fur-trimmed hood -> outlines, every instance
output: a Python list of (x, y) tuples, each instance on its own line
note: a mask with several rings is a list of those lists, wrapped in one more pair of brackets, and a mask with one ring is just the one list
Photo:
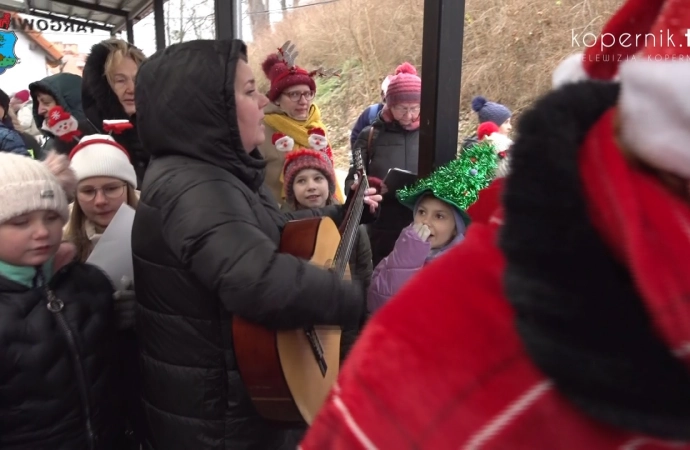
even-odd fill
[(82, 97), (82, 105), (84, 113), (89, 122), (103, 134), (103, 120), (129, 120), (135, 127), (112, 137), (129, 152), (132, 163), (136, 171), (139, 185), (143, 180), (143, 175), (148, 163), (150, 155), (144, 149), (139, 139), (136, 128), (136, 115), (128, 116), (109, 84), (104, 71), (110, 49), (102, 42), (93, 46), (89, 55), (86, 60), (83, 72)]

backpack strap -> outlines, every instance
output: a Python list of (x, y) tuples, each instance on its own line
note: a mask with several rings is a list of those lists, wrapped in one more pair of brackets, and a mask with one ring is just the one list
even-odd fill
[(375, 154), (375, 149), (372, 145), (374, 139), (377, 132), (376, 128), (372, 124), (369, 129), (367, 140), (367, 172)]

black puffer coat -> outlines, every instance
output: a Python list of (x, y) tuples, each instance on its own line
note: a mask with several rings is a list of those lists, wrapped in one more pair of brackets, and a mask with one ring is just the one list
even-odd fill
[[(294, 328), (321, 323), (356, 327), (364, 310), (364, 298), (360, 287), (340, 282), (335, 275), (289, 255), (277, 254), (281, 231), (288, 218), (277, 209), (277, 201), (263, 184), (265, 163), (257, 149), (248, 154), (243, 150), (236, 119), (234, 84), (236, 65), (247, 51), (242, 41), (192, 41), (174, 45), (152, 56), (140, 68), (136, 86), (137, 120), (143, 145), (153, 156), (145, 177), (132, 235), (136, 295), (141, 309), (137, 324), (141, 347), (145, 407), (151, 431), (151, 447), (158, 449), (295, 450), (297, 443), (292, 433), (271, 425), (257, 414), (241, 381), (233, 350), (231, 322), (233, 313), (272, 329)], [(329, 207), (328, 211), (336, 221), (343, 207)], [(310, 210), (303, 212), (312, 216), (317, 212)]]
[(128, 151), (137, 176), (138, 185), (141, 186), (144, 174), (149, 162), (149, 156), (144, 150), (139, 139), (136, 126), (136, 114), (131, 117), (127, 114), (109, 84), (104, 72), (106, 60), (111, 50), (105, 43), (101, 42), (93, 46), (84, 66), (81, 98), (83, 110), (86, 117), (98, 133), (103, 133), (103, 120), (129, 120), (136, 127), (118, 134), (113, 134), (113, 138)]
[[(72, 263), (59, 271), (48, 283), (48, 287), (64, 304), (64, 308), (56, 313), (48, 310), (48, 295), (43, 287), (30, 288), (0, 276), (0, 448), (4, 450), (48, 449), (55, 450), (111, 449), (115, 434), (122, 430), (117, 400), (119, 396), (114, 384), (117, 380), (113, 371), (113, 288), (106, 276), (97, 268), (79, 263)], [(90, 446), (86, 418), (96, 440), (95, 446)]]

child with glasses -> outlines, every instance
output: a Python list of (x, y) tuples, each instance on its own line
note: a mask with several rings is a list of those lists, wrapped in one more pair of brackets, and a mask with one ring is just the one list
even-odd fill
[[(77, 247), (77, 260), (85, 263), (104, 232), (121, 206), (125, 203), (135, 209), (138, 205), (137, 174), (127, 151), (110, 136), (97, 134), (83, 137), (70, 153), (70, 165), (76, 175), (77, 181), (75, 199), (71, 207), (69, 222), (66, 227), (65, 238)], [(117, 360), (121, 385), (125, 387), (122, 393), (128, 430), (139, 429), (143, 421), (143, 411), (140, 401), (140, 375), (138, 367), (138, 344), (134, 329), (136, 308), (136, 302), (133, 286), (129, 285), (117, 292), (114, 307), (116, 312), (117, 336)], [(116, 437), (119, 446), (126, 448), (129, 431), (124, 431)], [(128, 241), (122, 245), (131, 245)]]
[(109, 135), (91, 135), (83, 138), (70, 154), (71, 166), (76, 173), (78, 182), (75, 201), (73, 205), (65, 237), (77, 246), (80, 261), (86, 261), (101, 236), (121, 206), (125, 203), (136, 209), (138, 201), (136, 172), (130, 161), (127, 151)]

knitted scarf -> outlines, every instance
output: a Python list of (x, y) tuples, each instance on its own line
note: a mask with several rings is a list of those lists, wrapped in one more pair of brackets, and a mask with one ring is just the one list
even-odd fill
[[(272, 110), (269, 105), (264, 120), (265, 124), (277, 131), (292, 138), (295, 143), (295, 149), (300, 148), (311, 148), (308, 139), (308, 134), (311, 129), (320, 128), (325, 131), (327, 129), (321, 120), (321, 114), (317, 105), (311, 104), (309, 115), (305, 121), (299, 121), (292, 118), (286, 114)], [(342, 203), (345, 201), (345, 196), (336, 179), (336, 191), (335, 196), (338, 201)], [(284, 173), (280, 172), (280, 182), (284, 183)], [(331, 147), (329, 143), (327, 153), (332, 156)], [(285, 196), (285, 188), (283, 188), (283, 196)]]
[(310, 148), (308, 140), (308, 133), (311, 129), (318, 128), (325, 130), (327, 129), (321, 120), (321, 114), (317, 105), (312, 104), (307, 119), (303, 121), (299, 121), (290, 117), (286, 114), (276, 113), (267, 113), (264, 118), (265, 124), (279, 132), (293, 139), (296, 147)]

